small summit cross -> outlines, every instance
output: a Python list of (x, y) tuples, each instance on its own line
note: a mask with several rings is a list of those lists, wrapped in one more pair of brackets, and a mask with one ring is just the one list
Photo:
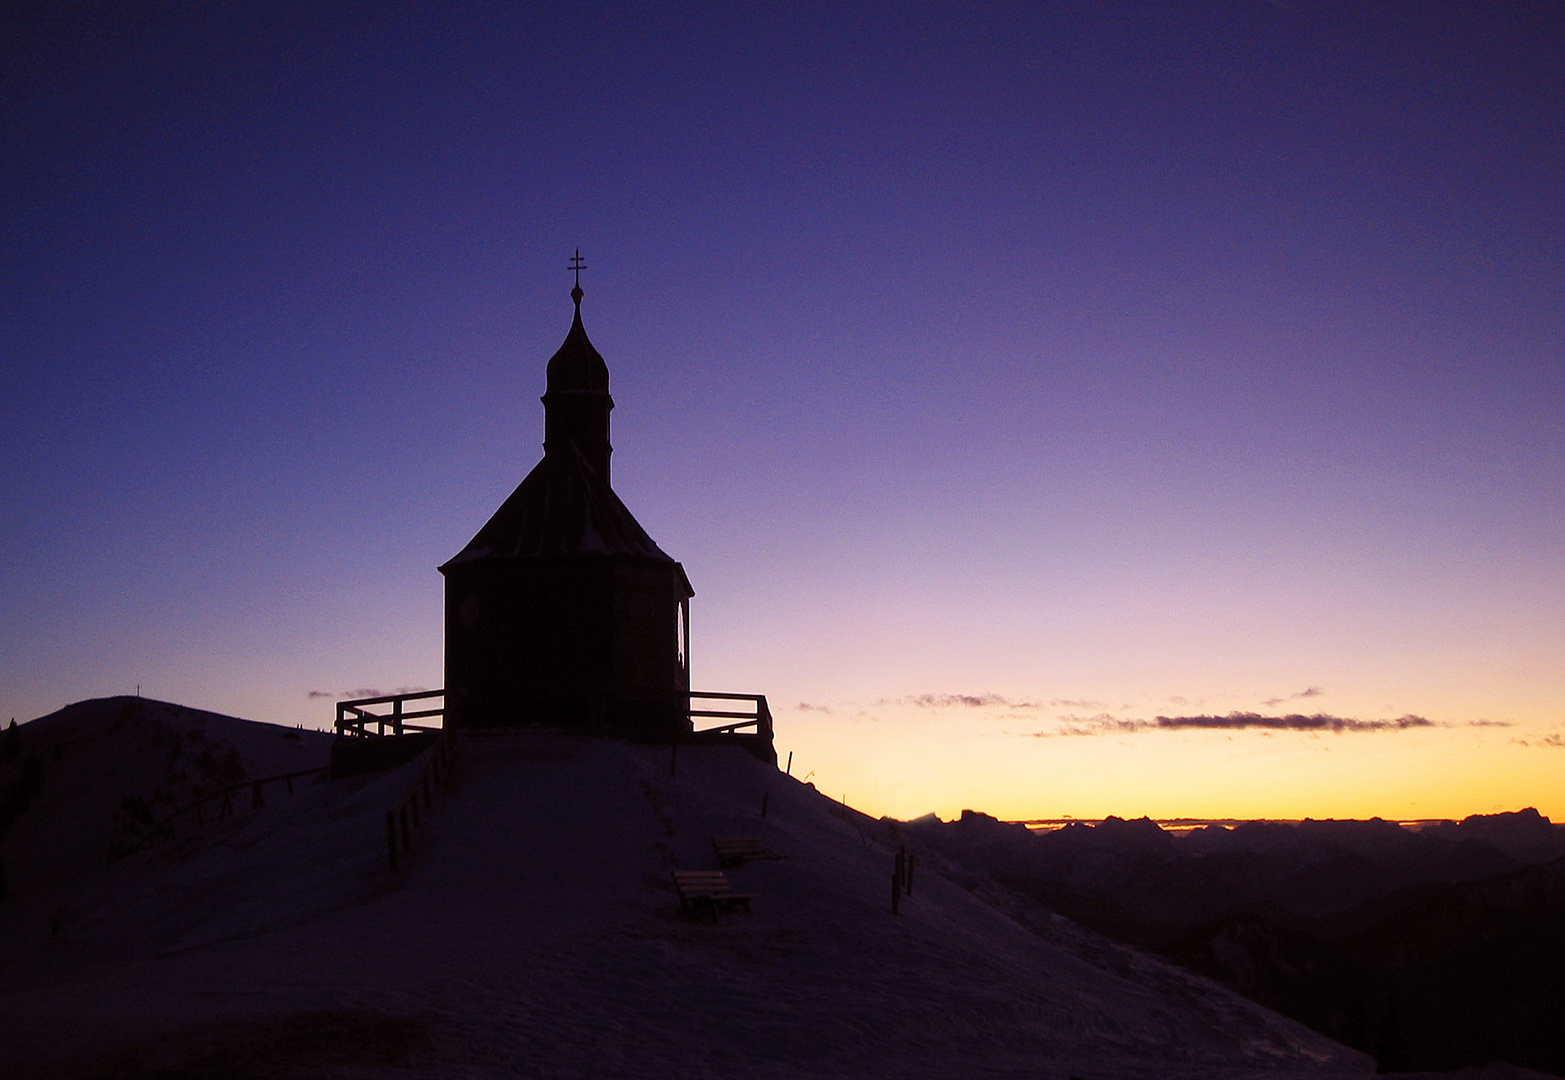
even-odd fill
[(573, 288), (571, 294), (573, 301), (579, 306), (584, 294), (580, 286), (580, 271), (586, 268), (585, 264), (578, 248), (577, 248), (568, 268), (573, 270), (575, 277)]

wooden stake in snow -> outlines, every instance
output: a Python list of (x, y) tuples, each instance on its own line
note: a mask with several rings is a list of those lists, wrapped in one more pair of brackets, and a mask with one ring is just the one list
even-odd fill
[(424, 818), (434, 816), (433, 794), (441, 779), (451, 775), (451, 762), (456, 752), (454, 743), (448, 732), (442, 732), (437, 739), (418, 777), (404, 792), (400, 799), (386, 814), (386, 828), (388, 863), (390, 871), (398, 870), (401, 855), (411, 851), (412, 831), (420, 829)]
[(892, 913), (897, 915), (899, 911), (900, 896), (911, 896), (914, 858), (903, 845), (897, 852), (893, 874)]

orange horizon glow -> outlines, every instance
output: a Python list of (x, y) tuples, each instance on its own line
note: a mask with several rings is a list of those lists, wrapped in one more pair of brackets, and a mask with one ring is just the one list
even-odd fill
[(815, 724), (779, 727), (780, 756), (795, 748), (794, 776), (810, 778), (822, 792), (872, 815), (906, 820), (932, 812), (949, 821), (967, 808), (1009, 821), (1150, 817), (1154, 820), (1461, 820), (1467, 816), (1533, 808), (1553, 822), (1565, 821), (1565, 749), (1516, 728), (1436, 728), (1411, 732), (1332, 735), (1289, 732), (1153, 732), (1125, 737), (1035, 738), (997, 730), (977, 734), (908, 725), (887, 744), (874, 736), (875, 723), (832, 733)]

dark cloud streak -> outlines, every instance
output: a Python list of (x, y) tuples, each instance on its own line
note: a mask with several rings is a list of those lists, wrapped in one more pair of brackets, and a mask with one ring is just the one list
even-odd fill
[(1063, 736), (1069, 737), (1143, 733), (1149, 731), (1219, 730), (1245, 730), (1349, 733), (1401, 731), (1416, 728), (1430, 728), (1441, 726), (1423, 717), (1411, 714), (1388, 720), (1367, 720), (1334, 716), (1327, 714), (1268, 716), (1251, 712), (1233, 712), (1226, 715), (1159, 716), (1152, 720), (1120, 719), (1107, 714), (1086, 718), (1066, 717), (1064, 723), (1054, 731), (1033, 733), (1038, 737)]
[[(380, 689), (362, 687), (337, 693), (320, 690), (311, 690), (307, 692), (307, 699), (360, 699), (390, 696)], [(428, 688), (421, 686), (399, 686), (390, 694), (401, 695), (427, 692)]]
[(1180, 717), (1158, 716), (1152, 725), (1161, 730), (1214, 729), (1221, 730), (1265, 729), (1274, 730), (1352, 732), (1395, 731), (1436, 725), (1428, 719), (1411, 714), (1392, 720), (1365, 720), (1333, 716), (1328, 714), (1290, 714), (1271, 717), (1249, 712), (1235, 712), (1222, 716), (1205, 715)]
[(1321, 696), (1325, 693), (1320, 686), (1311, 686), (1302, 691), (1282, 697), (1276, 697), (1263, 701), (1262, 704), (1267, 707), (1275, 707), (1289, 700), (1306, 699)]
[(994, 693), (982, 694), (923, 694), (902, 699), (903, 703), (923, 708), (963, 707), (968, 708), (1001, 707), (1016, 709), (1035, 709), (1044, 707), (1043, 703), (1031, 701), (1010, 699)]

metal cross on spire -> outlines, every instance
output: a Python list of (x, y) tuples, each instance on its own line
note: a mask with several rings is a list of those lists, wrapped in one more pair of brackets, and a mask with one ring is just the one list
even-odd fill
[(578, 307), (584, 294), (580, 286), (580, 271), (586, 267), (578, 247), (568, 267), (574, 271), (575, 279), (571, 295), (573, 300)]

